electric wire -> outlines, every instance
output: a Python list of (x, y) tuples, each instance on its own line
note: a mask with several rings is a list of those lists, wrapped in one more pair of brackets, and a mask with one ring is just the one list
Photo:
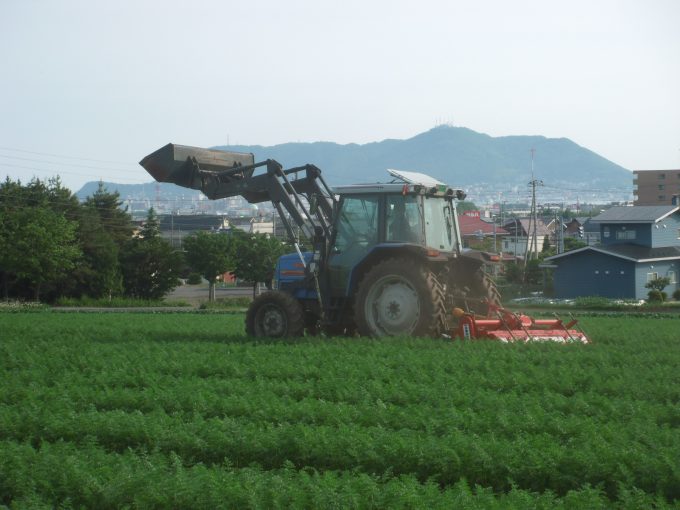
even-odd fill
[(64, 159), (68, 159), (86, 161), (105, 163), (129, 165), (129, 162), (124, 162), (107, 160), (103, 160), (74, 156), (62, 155), (51, 153), (32, 151), (21, 149), (0, 146), (0, 150), (5, 150), (5, 151), (26, 153), (31, 154), (47, 156), (63, 158)]

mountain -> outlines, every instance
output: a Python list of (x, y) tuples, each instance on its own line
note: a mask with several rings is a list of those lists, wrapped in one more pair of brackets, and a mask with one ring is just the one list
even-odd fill
[(535, 177), (553, 185), (568, 183), (571, 187), (582, 186), (587, 189), (598, 188), (631, 188), (632, 172), (565, 138), (554, 139), (541, 136), (519, 136), (493, 137), (461, 127), (440, 126), (406, 140), (389, 140), (361, 145), (353, 144), (343, 145), (327, 142), (303, 143), (288, 143), (269, 147), (240, 145), (217, 147), (223, 149), (254, 153), (257, 161), (273, 157), (287, 167), (313, 163), (321, 168), (330, 184), (342, 184), (383, 180), (387, 177), (386, 168), (414, 170), (431, 175), (452, 185), (466, 187), (474, 184), (487, 183), (510, 185), (525, 184), (531, 177), (531, 148), (536, 150), (534, 159)]
[[(198, 197), (199, 193), (198, 191), (181, 187), (170, 183), (157, 183), (140, 167), (140, 176), (149, 178), (152, 182), (141, 184), (122, 184), (111, 182), (101, 181), (107, 191), (112, 192), (118, 191), (122, 199), (149, 200), (154, 200), (157, 194), (156, 186), (158, 185), (158, 193), (164, 199), (185, 198)], [(99, 181), (89, 181), (82, 188), (75, 193), (78, 198), (82, 200), (96, 192), (99, 185)]]
[[(492, 137), (463, 127), (439, 126), (406, 140), (389, 139), (374, 143), (342, 145), (330, 142), (288, 143), (272, 146), (233, 145), (215, 147), (219, 149), (254, 153), (257, 162), (272, 157), (288, 168), (311, 162), (321, 168), (328, 183), (332, 185), (390, 180), (386, 168), (417, 171), (428, 174), (454, 186), (465, 188), (475, 185), (491, 187), (497, 190), (503, 188), (524, 187), (531, 178), (531, 160), (530, 149), (535, 149), (534, 164), (534, 175), (549, 187), (590, 190), (632, 190), (632, 172), (565, 138), (548, 138), (541, 136), (518, 136)], [(161, 191), (180, 196), (190, 191), (163, 183)], [(116, 185), (108, 189), (118, 189), (124, 197), (134, 185)], [(155, 196), (155, 188), (153, 184), (143, 190), (150, 199)]]

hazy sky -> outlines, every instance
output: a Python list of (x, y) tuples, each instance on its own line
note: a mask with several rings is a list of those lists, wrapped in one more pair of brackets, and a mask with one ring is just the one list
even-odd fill
[(390, 138), (408, 138), (445, 121), (494, 136), (527, 134), (566, 137), (629, 169), (680, 168), (680, 0), (549, 0), (415, 1), (386, 0), (186, 1), (0, 0), (0, 176), (25, 179), (59, 174), (75, 192), (85, 181), (100, 179), (127, 182), (149, 182), (138, 160), (168, 142), (208, 147), (224, 143), (269, 145), (294, 141), (372, 142)]

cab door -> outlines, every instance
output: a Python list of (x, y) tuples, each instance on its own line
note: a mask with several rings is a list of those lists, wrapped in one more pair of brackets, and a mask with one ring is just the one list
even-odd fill
[(379, 241), (380, 196), (372, 194), (343, 195), (339, 204), (338, 213), (335, 229), (335, 234), (328, 260), (328, 273), (331, 296), (346, 296), (352, 271)]

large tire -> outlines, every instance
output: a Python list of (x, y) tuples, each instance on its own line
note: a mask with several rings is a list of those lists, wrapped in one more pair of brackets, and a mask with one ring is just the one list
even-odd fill
[(269, 291), (258, 296), (251, 304), (246, 315), (246, 332), (249, 336), (276, 338), (303, 336), (305, 321), (303, 308), (297, 300), (287, 293), (279, 291)]
[(354, 315), (359, 334), (363, 336), (394, 336), (398, 335), (439, 337), (445, 329), (445, 304), (443, 288), (435, 276), (428, 268), (409, 259), (391, 258), (381, 262), (368, 271), (360, 283), (354, 304)]
[(481, 285), (483, 294), (486, 298), (489, 303), (494, 305), (501, 308), (501, 297), (500, 293), (497, 288), (495, 283), (490, 276), (486, 273), (480, 270), (482, 274), (482, 281)]
[(487, 314), (489, 304), (499, 307), (501, 306), (501, 297), (494, 282), (488, 274), (480, 268), (471, 274), (469, 282), (467, 284), (468, 290), (465, 301), (469, 309), (476, 314)]

